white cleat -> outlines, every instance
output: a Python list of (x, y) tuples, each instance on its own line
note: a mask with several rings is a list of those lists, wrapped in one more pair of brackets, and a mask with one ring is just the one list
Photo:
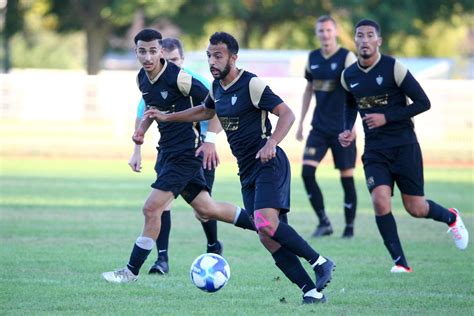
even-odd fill
[(449, 228), (447, 232), (450, 233), (454, 240), (455, 244), (458, 249), (463, 250), (467, 248), (469, 240), (469, 235), (468, 231), (465, 226), (461, 217), (458, 210), (454, 208), (450, 208), (449, 211), (456, 214), (456, 220), (453, 224), (449, 225)]
[(102, 276), (106, 281), (114, 283), (128, 283), (135, 282), (138, 278), (139, 277), (135, 275), (126, 267), (124, 268), (119, 270), (107, 272), (102, 273)]
[(409, 268), (400, 265), (396, 265), (392, 267), (390, 271), (392, 273), (409, 273), (413, 272), (413, 269), (408, 267)]

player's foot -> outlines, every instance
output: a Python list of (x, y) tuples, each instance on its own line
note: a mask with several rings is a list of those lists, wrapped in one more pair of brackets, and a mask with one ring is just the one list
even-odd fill
[(207, 253), (214, 253), (220, 255), (222, 255), (223, 251), (223, 243), (220, 241), (218, 241), (212, 245), (207, 244)]
[(119, 270), (107, 272), (102, 273), (102, 276), (106, 281), (114, 283), (128, 283), (135, 282), (138, 278), (138, 276), (133, 274), (127, 267), (124, 268)]
[(328, 236), (332, 234), (333, 232), (332, 226), (330, 224), (326, 225), (320, 225), (322, 224), (318, 225), (315, 231), (313, 232), (312, 237), (316, 237)]
[(346, 239), (350, 239), (354, 237), (354, 229), (353, 225), (346, 225), (346, 226), (343, 232), (342, 237), (342, 238)]
[(310, 296), (303, 296), (302, 304), (309, 304), (326, 303), (327, 301), (327, 299), (325, 295), (323, 293), (321, 298), (318, 298)]
[(323, 263), (314, 267), (314, 269), (316, 276), (316, 291), (321, 292), (327, 285), (331, 281), (332, 277), (332, 273), (335, 269), (336, 266), (334, 262), (328, 258), (325, 258), (326, 262)]
[(157, 274), (164, 275), (168, 273), (169, 271), (169, 267), (168, 262), (165, 258), (161, 257), (158, 257), (158, 258), (152, 266), (150, 267), (149, 274)]
[(463, 250), (467, 248), (469, 240), (469, 234), (466, 228), (460, 215), (458, 210), (454, 208), (451, 208), (448, 210), (456, 215), (456, 220), (453, 224), (449, 225), (449, 228), (447, 232), (451, 234), (454, 240), (455, 244), (458, 249)]
[(411, 268), (400, 265), (396, 265), (392, 267), (390, 271), (392, 273), (409, 273), (413, 272), (413, 269)]

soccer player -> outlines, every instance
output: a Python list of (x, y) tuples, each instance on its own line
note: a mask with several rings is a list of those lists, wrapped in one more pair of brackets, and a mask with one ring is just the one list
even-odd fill
[[(321, 292), (331, 280), (335, 264), (315, 251), (290, 225), (279, 219), (279, 215), (290, 211), (290, 165), (285, 153), (278, 145), (287, 134), (294, 121), (294, 115), (289, 107), (260, 79), (256, 75), (236, 67), (239, 45), (233, 36), (224, 32), (216, 32), (210, 38), (207, 54), (211, 73), (214, 78), (210, 92), (204, 104), (185, 111), (172, 113), (163, 113), (153, 108), (145, 112), (145, 117), (154, 118), (159, 122), (167, 123), (172, 121), (187, 122), (205, 120), (217, 115), (225, 132), (232, 151), (238, 162), (242, 196), (247, 211), (252, 215), (261, 242), (272, 255), (278, 268), (303, 291), (303, 303), (314, 303), (323, 302), (327, 299)], [(303, 267), (298, 257), (306, 258), (316, 274), (315, 284)], [(268, 111), (279, 117), (274, 132), (268, 116)]]
[[(429, 109), (431, 103), (419, 83), (401, 63), (392, 57), (380, 54), (379, 47), (382, 42), (380, 26), (374, 20), (362, 19), (355, 27), (355, 42), (358, 54), (358, 61), (343, 72), (341, 82), (346, 92), (346, 128), (339, 136), (342, 146), (349, 146), (355, 135), (351, 131), (358, 111), (362, 119), (365, 135), (365, 149), (362, 159), (365, 172), (367, 186), (371, 194), (376, 223), (385, 245), (395, 264), (390, 271), (394, 273), (405, 273), (414, 271), (409, 265), (402, 248), (397, 231), (396, 223), (391, 211), (391, 199), (395, 182), (398, 186), (404, 207), (409, 214), (418, 218), (429, 218), (447, 224), (457, 247), (462, 250), (467, 247), (469, 235), (457, 209), (444, 207), (431, 200), (424, 199), (424, 187), (422, 153), (414, 129), (413, 117)], [(412, 101), (407, 103), (407, 97)]]
[[(169, 273), (168, 254), (169, 239), (171, 227), (171, 218), (170, 213), (172, 205), (170, 203), (165, 209), (161, 216), (161, 230), (156, 242), (158, 254), (157, 259), (148, 272), (151, 274), (165, 274)], [(182, 44), (177, 38), (166, 38), (162, 40), (163, 57), (169, 62), (173, 63), (179, 67), (182, 67), (184, 60), (184, 53)], [(222, 254), (223, 250), (222, 244), (217, 238), (217, 222), (214, 220), (209, 220), (201, 223), (207, 239), (207, 243), (206, 252), (212, 253)], [(128, 163), (134, 172), (140, 172), (141, 168), (141, 144), (135, 144), (133, 153)], [(200, 121), (200, 129), (201, 137), (209, 146), (214, 146), (216, 136), (215, 132), (207, 132), (208, 126), (208, 121)], [(210, 165), (204, 168), (204, 176), (211, 192), (215, 176), (215, 170), (214, 166)], [(145, 108), (145, 103), (142, 97), (138, 106), (135, 124), (135, 128), (138, 128), (142, 119)], [(207, 79), (183, 68), (184, 71), (190, 74), (197, 79), (209, 89), (211, 84)], [(216, 123), (219, 124), (218, 119)]]
[[(202, 165), (203, 159), (196, 150), (200, 144), (198, 124), (192, 123), (159, 123), (158, 127), (160, 132), (159, 151), (155, 168), (157, 175), (156, 181), (151, 185), (152, 189), (143, 207), (144, 220), (144, 227), (142, 233), (137, 239), (133, 247), (127, 266), (119, 270), (102, 273), (104, 280), (115, 283), (129, 283), (137, 280), (140, 269), (153, 247), (160, 232), (161, 222), (161, 216), (166, 207), (180, 194), (186, 202), (192, 206), (198, 217), (204, 221), (212, 218), (231, 223), (239, 227), (256, 230), (247, 213), (232, 204), (216, 202), (209, 195), (209, 188), (204, 178)], [(176, 112), (191, 108), (189, 97), (193, 98), (193, 104), (200, 104), (208, 94), (207, 88), (197, 80), (177, 66), (163, 59), (161, 44), (162, 36), (158, 31), (150, 29), (144, 29), (137, 34), (134, 39), (137, 57), (142, 66), (137, 76), (137, 84), (147, 105), (163, 111)], [(143, 143), (144, 127), (151, 124), (153, 120), (145, 118), (133, 136), (135, 143)], [(137, 139), (136, 134), (142, 135)]]
[(303, 96), (301, 115), (296, 136), (300, 142), (303, 138), (303, 123), (309, 107), (314, 92), (316, 104), (311, 124), (312, 128), (307, 139), (303, 157), (302, 178), (311, 204), (319, 220), (319, 224), (311, 236), (316, 237), (331, 235), (333, 231), (330, 221), (326, 214), (323, 196), (315, 176), (317, 168), (329, 149), (331, 150), (335, 166), (340, 171), (341, 181), (344, 193), (344, 210), (346, 226), (341, 237), (346, 238), (352, 238), (354, 234), (354, 225), (357, 203), (357, 199), (353, 175), (356, 157), (356, 147), (355, 140), (347, 147), (342, 147), (337, 139), (343, 125), (343, 111), (345, 99), (344, 90), (340, 83), (341, 73), (345, 68), (356, 61), (355, 55), (348, 50), (339, 46), (337, 42), (338, 31), (335, 20), (326, 14), (317, 19), (315, 29), (321, 48), (310, 52), (305, 72), (307, 83)]

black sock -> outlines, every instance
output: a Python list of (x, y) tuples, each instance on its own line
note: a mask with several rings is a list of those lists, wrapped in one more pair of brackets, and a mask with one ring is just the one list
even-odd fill
[(329, 219), (327, 217), (325, 211), (324, 200), (320, 189), (316, 181), (315, 174), (316, 168), (312, 166), (303, 165), (302, 174), (304, 184), (308, 197), (313, 208), (316, 214), (319, 219), (320, 224), (325, 226), (330, 225)]
[(428, 200), (427, 201), (429, 206), (429, 210), (427, 215), (426, 218), (431, 218), (436, 221), (443, 222), (449, 225), (453, 224), (456, 220), (456, 215), (452, 212), (436, 203), (434, 201)]
[(208, 245), (212, 245), (216, 243), (218, 239), (217, 238), (217, 221), (215, 220), (208, 220), (207, 222), (203, 222), (201, 223), (206, 236)]
[(310, 245), (290, 226), (282, 222), (280, 222), (272, 238), (283, 246), (296, 255), (303, 258), (307, 260), (311, 265), (316, 262), (319, 257), (319, 253), (312, 249)]
[(168, 255), (169, 239), (171, 227), (171, 212), (170, 210), (166, 210), (162, 213), (161, 218), (161, 226), (160, 233), (156, 241), (157, 248), (158, 252), (158, 257), (163, 259), (167, 261), (168, 259)]
[(341, 177), (341, 181), (344, 192), (344, 210), (346, 225), (349, 226), (353, 226), (356, 214), (357, 202), (357, 196), (355, 188), (354, 179), (353, 177)]
[(135, 244), (134, 245), (129, 261), (127, 265), (128, 268), (133, 274), (138, 275), (141, 267), (146, 260), (151, 250), (148, 250), (141, 248)]
[(389, 214), (381, 216), (375, 216), (377, 226), (382, 237), (385, 245), (391, 256), (393, 261), (396, 265), (400, 265), (408, 268), (409, 267), (407, 262), (398, 236), (396, 222), (391, 212)]
[(279, 219), (280, 221), (285, 223), (288, 224), (288, 218), (287, 213), (281, 214), (280, 212)]
[(272, 254), (275, 261), (276, 266), (280, 269), (289, 280), (295, 284), (305, 293), (311, 290), (316, 288), (315, 284), (302, 265), (300, 259), (294, 254), (285, 248), (281, 246), (276, 252)]
[(248, 213), (245, 209), (241, 209), (241, 210), (236, 222), (233, 224), (236, 226), (245, 229), (256, 231), (256, 229), (252, 219)]

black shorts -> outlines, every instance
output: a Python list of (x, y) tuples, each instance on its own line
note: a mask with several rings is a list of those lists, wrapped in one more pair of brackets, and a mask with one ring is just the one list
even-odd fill
[(159, 152), (155, 166), (155, 170), (157, 174), (157, 180), (150, 186), (153, 188), (168, 192), (172, 192), (176, 198), (180, 194), (186, 202), (189, 203), (203, 190), (209, 191), (209, 188), (204, 177), (202, 166), (202, 158), (198, 157), (195, 157), (195, 149), (189, 149), (191, 150), (168, 153)]
[(277, 153), (276, 157), (266, 163), (262, 163), (258, 160), (251, 175), (241, 179), (242, 188), (241, 190), (245, 208), (251, 215), (255, 210), (269, 208), (279, 209), (281, 215), (290, 211), (290, 194), (291, 174), (290, 165), (286, 155), (282, 149), (277, 146)]
[(203, 169), (205, 180), (209, 189), (209, 193), (211, 194), (213, 185), (215, 178), (215, 168), (210, 169), (212, 170), (207, 169)]
[(340, 170), (351, 169), (355, 167), (356, 157), (356, 144), (354, 140), (349, 147), (342, 147), (338, 140), (338, 136), (326, 136), (314, 130), (312, 130), (309, 135), (305, 147), (303, 157), (304, 160), (309, 160), (321, 162), (330, 147), (333, 157), (335, 168)]
[(393, 195), (394, 182), (400, 190), (403, 194), (418, 196), (424, 196), (424, 188), (423, 163), (421, 149), (419, 143), (390, 148), (382, 149), (366, 150), (362, 157), (367, 185), (370, 192), (376, 187), (380, 185), (387, 185), (391, 187)]

